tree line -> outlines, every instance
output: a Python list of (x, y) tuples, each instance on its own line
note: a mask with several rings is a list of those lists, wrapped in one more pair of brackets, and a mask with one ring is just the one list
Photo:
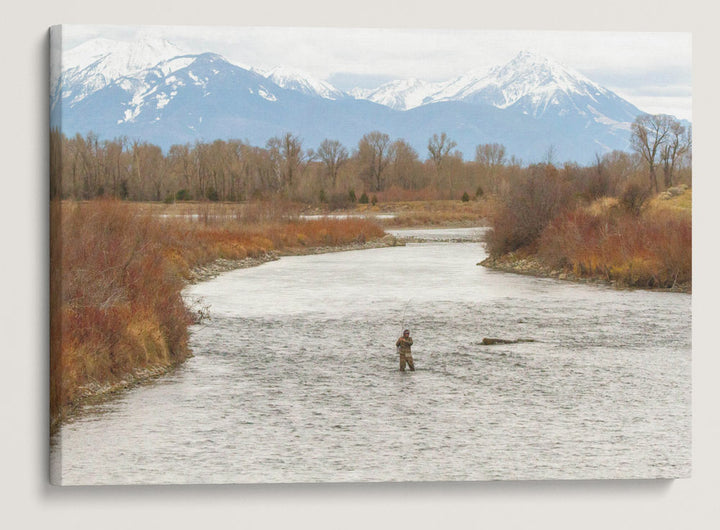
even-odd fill
[(615, 151), (597, 156), (595, 164), (583, 167), (571, 162), (557, 165), (550, 145), (544, 162), (524, 167), (521, 161), (509, 155), (503, 145), (495, 143), (477, 145), (474, 160), (464, 161), (453, 140), (443, 133), (429, 137), (425, 159), (403, 139), (392, 140), (389, 135), (378, 131), (367, 132), (352, 150), (335, 139), (326, 139), (315, 148), (307, 148), (300, 137), (291, 133), (271, 138), (262, 148), (240, 140), (228, 140), (171, 146), (166, 154), (155, 144), (124, 138), (103, 141), (94, 133), (69, 137), (56, 130), (51, 131), (51, 197), (81, 200), (106, 197), (135, 201), (240, 201), (279, 197), (309, 203), (327, 203), (338, 207), (371, 196), (392, 195), (392, 191), (422, 192), (424, 198), (444, 198), (477, 197), (487, 192), (496, 193), (519, 173), (536, 171), (537, 166), (552, 166), (577, 180), (584, 193), (592, 195), (618, 193), (617, 187), (642, 175), (652, 191), (659, 192), (658, 171), (663, 175), (662, 185), (666, 188), (689, 178), (691, 161), (691, 133), (672, 117), (661, 115), (640, 115), (632, 125), (632, 152)]

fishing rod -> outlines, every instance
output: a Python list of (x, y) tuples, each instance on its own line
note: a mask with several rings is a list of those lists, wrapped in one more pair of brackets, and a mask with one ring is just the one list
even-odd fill
[[(406, 329), (406, 321), (405, 317), (406, 317), (407, 310), (412, 300), (412, 298), (408, 299), (404, 306), (403, 310), (402, 321), (402, 325), (400, 333), (401, 338), (402, 337), (405, 329)], [(396, 346), (396, 353), (399, 353), (400, 349), (400, 346)]]
[(405, 320), (407, 310), (412, 300), (412, 298), (408, 299), (405, 305), (403, 310), (402, 321), (402, 325), (400, 334), (401, 336), (406, 328), (406, 318)]

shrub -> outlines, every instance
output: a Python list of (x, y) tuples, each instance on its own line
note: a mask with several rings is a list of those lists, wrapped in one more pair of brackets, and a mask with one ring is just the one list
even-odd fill
[(470, 198), (467, 192), (464, 192), (462, 196), (462, 202), (469, 202)]
[(361, 204), (367, 204), (369, 203), (369, 199), (366, 193), (364, 191), (358, 202)]
[(535, 243), (545, 227), (562, 211), (570, 207), (571, 203), (569, 190), (553, 165), (543, 165), (531, 166), (527, 172), (514, 175), (513, 183), (500, 195), (498, 205), (490, 216), (492, 228), (487, 234), (486, 241), (490, 255), (495, 257), (525, 247), (529, 247)]
[(207, 191), (206, 194), (206, 198), (211, 201), (216, 202), (220, 199), (219, 195), (217, 191), (214, 187), (210, 187)]
[(580, 276), (601, 277), (625, 286), (670, 288), (680, 284), (689, 284), (691, 280), (692, 260), (691, 213), (681, 211), (667, 211), (642, 214), (609, 208), (603, 211), (587, 208), (565, 213), (548, 225), (539, 239), (538, 257), (549, 267), (569, 270)]
[(628, 212), (634, 215), (640, 215), (642, 209), (650, 197), (650, 191), (647, 187), (635, 181), (631, 181), (626, 184), (619, 198), (619, 204)]
[(178, 261), (168, 260), (164, 242), (167, 235), (164, 225), (125, 203), (104, 200), (63, 206), (60, 216), (55, 218), (61, 248), (55, 252), (52, 261), (55, 294), (53, 319), (58, 321), (51, 327), (57, 335), (52, 340), (51, 407), (53, 414), (73, 400), (81, 387), (91, 382), (111, 382), (136, 368), (182, 360), (187, 354), (187, 328), (190, 318), (180, 295), (183, 281), (178, 268)]
[(343, 193), (333, 193), (329, 198), (327, 202), (329, 206), (333, 209), (341, 209), (346, 208), (352, 204), (349, 196)]
[(180, 189), (175, 195), (175, 200), (180, 201), (187, 201), (191, 200), (191, 196), (190, 192), (186, 189)]

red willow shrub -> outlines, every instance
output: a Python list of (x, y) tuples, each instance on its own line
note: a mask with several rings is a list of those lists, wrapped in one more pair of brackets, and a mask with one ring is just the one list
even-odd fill
[(691, 217), (689, 212), (664, 210), (646, 212), (640, 215), (617, 208), (610, 208), (596, 214), (580, 209), (561, 215), (546, 227), (539, 239), (538, 256), (548, 267), (563, 269), (582, 277), (601, 277), (625, 286), (670, 288), (680, 285), (689, 285), (691, 281), (692, 265), (692, 238)]
[(64, 406), (75, 400), (84, 387), (93, 384), (111, 384), (141, 368), (173, 364), (187, 357), (187, 327), (191, 317), (180, 296), (183, 281), (176, 263), (167, 259), (163, 227), (148, 216), (137, 214), (129, 204), (104, 200), (90, 203), (54, 205), (53, 225), (58, 225), (53, 234), (51, 257), (53, 309), (51, 331), (51, 389), (51, 413), (56, 413)]

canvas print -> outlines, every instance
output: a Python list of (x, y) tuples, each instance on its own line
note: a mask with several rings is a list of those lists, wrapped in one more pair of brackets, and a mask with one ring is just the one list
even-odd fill
[(680, 33), (440, 30), (406, 29), (63, 25), (50, 28), (50, 459), (53, 485), (310, 483), (685, 478), (691, 474), (691, 381), (692, 189), (691, 34)]

